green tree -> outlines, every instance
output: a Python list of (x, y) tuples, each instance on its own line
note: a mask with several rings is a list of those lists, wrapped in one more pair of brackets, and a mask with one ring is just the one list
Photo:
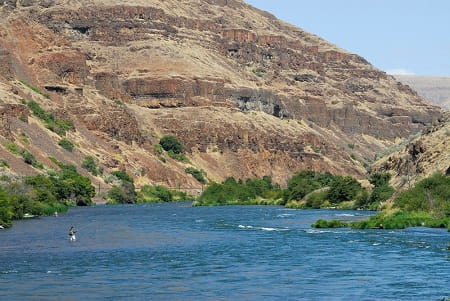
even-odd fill
[(356, 200), (355, 199), (359, 193), (363, 190), (360, 183), (355, 179), (349, 176), (335, 176), (334, 179), (330, 185), (330, 190), (328, 191), (327, 198), (331, 203), (336, 204), (346, 201)]
[(92, 199), (95, 195), (95, 187), (91, 183), (90, 179), (81, 175), (77, 171), (75, 166), (71, 165), (64, 165), (53, 180), (55, 183), (56, 191), (56, 195), (58, 199), (70, 200), (70, 201), (75, 202), (79, 206), (83, 206), (92, 204)]
[(173, 201), (173, 196), (172, 194), (166, 187), (162, 186), (156, 186), (155, 189), (154, 194), (161, 200), (165, 202), (169, 202)]
[(371, 174), (369, 178), (369, 182), (376, 187), (384, 186), (385, 185), (389, 185), (389, 182), (391, 178), (391, 174), (387, 173), (373, 173), (375, 174)]
[(118, 203), (123, 204), (130, 203), (129, 197), (128, 196), (123, 188), (124, 187), (114, 185), (108, 192), (108, 196), (114, 203)]
[(11, 226), (12, 220), (14, 215), (13, 208), (11, 205), (11, 202), (10, 197), (6, 191), (1, 187), (0, 188), (0, 223), (3, 227), (7, 227)]
[(123, 170), (120, 170), (116, 171), (110, 172), (112, 173), (110, 174), (116, 177), (120, 180), (126, 182), (134, 183), (134, 179), (128, 174), (124, 171)]
[(287, 189), (284, 193), (284, 197), (285, 201), (294, 200), (302, 200), (306, 194), (323, 187), (327, 186), (332, 180), (333, 176), (329, 173), (322, 174), (314, 171), (305, 170), (300, 172), (295, 175), (288, 181), (288, 185)]
[(171, 151), (176, 154), (180, 154), (183, 153), (184, 149), (183, 145), (180, 143), (176, 137), (172, 136), (168, 135), (170, 136), (163, 136), (160, 140), (160, 144), (164, 150), (169, 151)]
[(115, 186), (109, 194), (108, 192), (108, 196), (116, 202), (121, 203), (136, 203), (136, 196), (137, 196), (134, 184), (134, 179), (128, 174), (124, 171), (120, 170), (118, 171), (113, 171), (111, 174), (118, 178), (121, 182), (120, 186)]

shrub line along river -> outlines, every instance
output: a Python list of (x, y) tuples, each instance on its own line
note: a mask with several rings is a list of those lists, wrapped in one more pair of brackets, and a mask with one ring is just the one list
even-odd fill
[[(361, 211), (309, 210), (292, 210), (275, 206), (191, 207), (190, 203), (103, 206), (70, 209), (69, 213), (54, 217), (16, 221), (12, 228), (0, 231), (0, 300), (318, 300), (439, 300), (450, 297), (450, 252), (446, 249), (450, 236), (446, 229), (413, 228), (397, 230), (312, 229), (310, 225), (318, 219), (355, 219), (374, 213)], [(78, 229), (77, 242), (68, 242), (68, 230), (72, 224)]]

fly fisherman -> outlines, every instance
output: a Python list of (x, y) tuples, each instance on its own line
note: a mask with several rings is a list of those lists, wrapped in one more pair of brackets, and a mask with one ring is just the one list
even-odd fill
[(69, 231), (69, 240), (71, 241), (75, 241), (76, 239), (75, 233), (77, 232), (74, 227), (75, 226), (71, 226), (70, 230)]

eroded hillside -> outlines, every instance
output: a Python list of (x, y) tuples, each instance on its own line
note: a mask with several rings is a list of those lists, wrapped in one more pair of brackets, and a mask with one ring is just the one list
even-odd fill
[(396, 187), (405, 188), (411, 187), (417, 182), (437, 172), (445, 174), (450, 174), (450, 113), (446, 112), (438, 122), (424, 130), (423, 134), (415, 138), (408, 142), (393, 148), (393, 152), (377, 161), (374, 166), (374, 170), (382, 172), (390, 172), (393, 176), (393, 183)]
[[(11, 169), (21, 173), (38, 172), (8, 150), (8, 145), (14, 143), (30, 151), (46, 166), (56, 167), (50, 157), (79, 166), (84, 156), (93, 155), (106, 172), (115, 169), (125, 169), (136, 178), (138, 184), (150, 183), (197, 188), (201, 185), (184, 171), (187, 166), (203, 169), (211, 180), (221, 180), (229, 176), (241, 178), (269, 175), (282, 185), (294, 172), (305, 168), (361, 176), (378, 151), (436, 121), (442, 113), (439, 109), (426, 103), (410, 88), (399, 83), (392, 77), (376, 69), (361, 57), (347, 52), (313, 35), (279, 20), (238, 0), (150, 1), (35, 1), (0, 1), (0, 99), (2, 106), (1, 156), (7, 160)], [(65, 134), (77, 147), (69, 153), (57, 144), (62, 138), (44, 126), (41, 119), (30, 113), (24, 101), (34, 100), (60, 120), (70, 120), (75, 126)], [(184, 144), (190, 163), (179, 162), (157, 152), (154, 147), (162, 135), (174, 135)], [(91, 176), (96, 182), (105, 185), (103, 178)]]

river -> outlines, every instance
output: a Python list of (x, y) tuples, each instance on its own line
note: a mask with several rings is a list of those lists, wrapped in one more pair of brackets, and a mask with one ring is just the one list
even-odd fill
[[(191, 207), (189, 203), (172, 203), (168, 204), (127, 205), (72, 208), (68, 213), (53, 217), (16, 221), (11, 229), (0, 230), (0, 300), (275, 300), (439, 300), (450, 297), (450, 252), (446, 248), (450, 241), (450, 233), (440, 229), (414, 228), (399, 230), (311, 229), (310, 224), (319, 218), (357, 218), (374, 213), (358, 211), (310, 210), (292, 210), (274, 206)], [(78, 230), (76, 242), (68, 241), (68, 230), (72, 224)]]

